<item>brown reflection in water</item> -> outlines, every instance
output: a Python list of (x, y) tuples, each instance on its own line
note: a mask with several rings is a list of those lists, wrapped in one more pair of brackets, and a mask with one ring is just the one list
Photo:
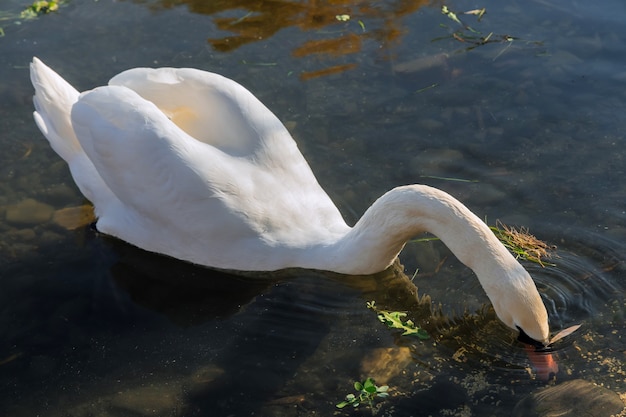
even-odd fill
[[(212, 15), (215, 25), (221, 30), (231, 32), (233, 35), (208, 40), (214, 49), (223, 52), (229, 52), (249, 43), (266, 40), (282, 29), (296, 27), (305, 32), (314, 31), (317, 39), (308, 40), (293, 49), (292, 54), (298, 58), (312, 55), (321, 58), (335, 58), (348, 56), (360, 52), (364, 40), (374, 40), (385, 50), (399, 40), (405, 31), (402, 26), (400, 17), (411, 13), (423, 6), (434, 4), (433, 0), (399, 0), (395, 1), (357, 0), (329, 0), (325, 1), (311, 0), (218, 0), (214, 1), (198, 0), (160, 0), (155, 7), (169, 8), (185, 4), (194, 13)], [(355, 68), (358, 64), (355, 58), (346, 58), (353, 62), (329, 65), (319, 70), (302, 73), (300, 78), (305, 79), (341, 72)], [(349, 16), (349, 20), (343, 21), (336, 18), (343, 15)]]

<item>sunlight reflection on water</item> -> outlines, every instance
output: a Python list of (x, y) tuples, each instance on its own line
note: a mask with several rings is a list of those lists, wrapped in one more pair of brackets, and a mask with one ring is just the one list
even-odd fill
[[(5, 34), (0, 49), (7, 63), (0, 65), (0, 137), (4, 151), (0, 157), (0, 257), (2, 263), (0, 368), (11, 381), (0, 389), (0, 411), (7, 415), (148, 415), (200, 415), (261, 414), (283, 416), (331, 414), (355, 381), (388, 366), (389, 357), (405, 365), (387, 378), (395, 394), (381, 405), (387, 415), (410, 416), (413, 412), (509, 416), (520, 399), (546, 385), (535, 378), (526, 353), (513, 334), (497, 320), (473, 274), (437, 243), (407, 246), (401, 257), (407, 272), (389, 271), (374, 277), (343, 277), (308, 271), (293, 271), (255, 283), (143, 253), (82, 228), (69, 232), (48, 220), (56, 209), (84, 204), (65, 167), (34, 127), (26, 65), (34, 54), (40, 56), (83, 89), (98, 85), (126, 67), (153, 65), (189, 66), (222, 72), (247, 86), (287, 123), (316, 175), (352, 223), (379, 194), (396, 185), (421, 181), (451, 192), (488, 221), (527, 226), (534, 235), (558, 247), (555, 267), (528, 266), (549, 308), (552, 332), (579, 322), (584, 327), (554, 347), (560, 370), (556, 383), (579, 378), (626, 393), (623, 349), (626, 229), (623, 203), (626, 199), (624, 136), (624, 58), (623, 5), (550, 4), (540, 1), (484, 4), (488, 11), (480, 23), (466, 16), (478, 29), (520, 36), (521, 42), (490, 44), (466, 52), (466, 43), (450, 38), (453, 23), (435, 7), (423, 7), (421, 2), (364, 2), (318, 5), (311, 2), (241, 2), (69, 2), (56, 14), (16, 25), (2, 23)], [(365, 304), (373, 299), (382, 307), (404, 311), (431, 333), (430, 341), (409, 340), (384, 327)], [(42, 203), (30, 217), (17, 219), (15, 207), (30, 198)], [(417, 297), (409, 277), (419, 268), (413, 283), (432, 299), (437, 315)], [(287, 23), (272, 10), (254, 9), (280, 5)], [(335, 19), (343, 13), (351, 15), (349, 23)], [(322, 76), (325, 69), (337, 67), (343, 70)], [(449, 4), (456, 10), (466, 10), (465, 4)]]

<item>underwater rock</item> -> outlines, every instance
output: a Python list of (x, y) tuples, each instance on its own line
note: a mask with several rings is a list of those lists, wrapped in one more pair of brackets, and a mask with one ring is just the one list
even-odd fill
[(14, 242), (16, 241), (21, 242), (34, 242), (37, 237), (36, 233), (33, 229), (27, 228), (22, 229), (13, 229), (7, 232), (6, 235), (8, 237)]
[(38, 246), (46, 246), (50, 245), (51, 246), (63, 242), (64, 238), (61, 234), (53, 232), (54, 231), (44, 230), (38, 237), (38, 241), (37, 239)]
[(42, 194), (45, 196), (45, 200), (50, 203), (54, 205), (63, 205), (70, 201), (75, 199), (80, 198), (77, 194), (75, 187), (71, 187), (64, 183), (60, 184), (54, 185), (45, 189)]
[(412, 364), (412, 359), (410, 349), (406, 347), (401, 347), (397, 348), (380, 348), (374, 350), (362, 360), (361, 367), (362, 373), (371, 377), (380, 385), (387, 384), (391, 379), (407, 369)]
[(68, 230), (73, 230), (87, 225), (95, 221), (95, 216), (93, 208), (91, 205), (83, 205), (76, 207), (70, 207), (58, 210), (54, 212), (53, 219), (55, 223)]
[(479, 196), (481, 204), (486, 205), (499, 203), (507, 200), (507, 193), (494, 185), (489, 183), (479, 183), (477, 184), (472, 184), (473, 195)]
[(450, 177), (458, 174), (459, 172), (463, 172), (464, 159), (463, 155), (460, 151), (452, 149), (440, 149), (430, 148), (422, 151), (410, 161), (410, 167), (412, 174), (418, 176), (439, 176)]
[(431, 118), (421, 118), (417, 123), (417, 124), (420, 128), (425, 130), (429, 132), (432, 132), (440, 130), (446, 127), (445, 123), (439, 120), (438, 120)]
[(200, 391), (208, 386), (223, 375), (225, 371), (221, 368), (215, 365), (209, 364), (211, 365), (206, 365), (199, 368), (194, 371), (189, 379), (188, 384), (189, 385), (188, 390), (193, 391)]
[(164, 382), (148, 386), (142, 386), (134, 387), (111, 396), (109, 407), (121, 411), (125, 411), (119, 415), (172, 415), (180, 406), (180, 398), (182, 395), (182, 389), (174, 382)]
[(54, 207), (31, 198), (28, 198), (16, 204), (12, 205), (6, 207), (6, 222), (16, 225), (34, 225), (47, 222), (52, 216), (54, 211)]
[(449, 56), (443, 52), (438, 54), (418, 57), (405, 62), (394, 64), (393, 69), (396, 74), (413, 74), (433, 70), (440, 72), (447, 69)]
[(625, 407), (618, 394), (612, 391), (583, 380), (577, 379), (543, 389), (528, 396), (522, 400), (516, 405), (513, 413), (513, 417), (573, 417), (582, 415), (592, 417), (604, 417), (620, 413)]

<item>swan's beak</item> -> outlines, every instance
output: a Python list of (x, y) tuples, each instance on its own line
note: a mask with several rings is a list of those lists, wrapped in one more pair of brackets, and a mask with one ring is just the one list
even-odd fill
[(531, 345), (538, 351), (547, 351), (550, 349), (549, 345), (542, 342), (536, 340), (527, 335), (519, 326), (516, 326), (519, 332), (517, 340), (527, 345)]
[(518, 327), (519, 331), (518, 341), (523, 343), (533, 369), (537, 375), (539, 379), (546, 381), (555, 378), (558, 371), (558, 365), (552, 353), (553, 350), (551, 346), (535, 340), (529, 337), (522, 329)]

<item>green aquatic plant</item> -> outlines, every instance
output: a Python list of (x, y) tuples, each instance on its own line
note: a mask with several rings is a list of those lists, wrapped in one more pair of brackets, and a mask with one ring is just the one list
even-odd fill
[(31, 19), (43, 14), (47, 14), (58, 10), (61, 1), (53, 0), (36, 0), (29, 6), (21, 12), (20, 17), (23, 19)]
[[(485, 8), (471, 10), (463, 12), (455, 12), (449, 9), (447, 6), (443, 5), (441, 9), (442, 13), (455, 23), (454, 28), (451, 28), (444, 24), (440, 24), (441, 27), (448, 29), (452, 31), (451, 35), (444, 37), (433, 39), (436, 40), (446, 39), (451, 37), (457, 41), (467, 44), (466, 50), (470, 50), (478, 46), (493, 43), (508, 43), (507, 47), (502, 50), (496, 57), (496, 58), (505, 50), (510, 46), (513, 41), (520, 40), (519, 38), (506, 34), (494, 34), (494, 32), (490, 32), (486, 35), (482, 32), (467, 24), (460, 18), (461, 14), (465, 16), (474, 15), (479, 23), (487, 11)], [(525, 41), (526, 44), (533, 44), (537, 46), (543, 45), (540, 41)]]
[[(41, 15), (57, 11), (60, 5), (66, 1), (64, 0), (37, 0), (20, 12), (17, 12), (0, 10), (0, 22), (7, 22), (15, 25), (19, 25), (24, 21), (32, 20)], [(5, 37), (5, 28), (8, 26), (0, 27), (0, 37)]]
[[(443, 5), (441, 9), (442, 13), (443, 14), (463, 27), (468, 30), (475, 33), (480, 33), (473, 29), (469, 26), (463, 23), (458, 17), (456, 13), (450, 10), (447, 6)], [(464, 12), (461, 14), (468, 15), (473, 15), (477, 16), (477, 21), (481, 22), (480, 21), (486, 12), (486, 7), (481, 9), (476, 9)]]
[(390, 328), (401, 330), (403, 331), (402, 336), (416, 336), (419, 338), (424, 340), (429, 338), (428, 332), (418, 326), (411, 320), (404, 320), (407, 315), (405, 312), (391, 311), (378, 309), (375, 304), (375, 300), (370, 302), (367, 302), (367, 308), (368, 308), (376, 312), (379, 320)]
[(357, 392), (356, 394), (350, 394), (346, 395), (345, 400), (335, 405), (337, 408), (341, 409), (349, 405), (353, 406), (355, 408), (362, 404), (366, 404), (373, 410), (374, 403), (377, 398), (385, 398), (389, 396), (388, 391), (389, 387), (387, 385), (377, 386), (373, 378), (369, 377), (364, 381), (357, 381), (354, 383), (354, 387)]

